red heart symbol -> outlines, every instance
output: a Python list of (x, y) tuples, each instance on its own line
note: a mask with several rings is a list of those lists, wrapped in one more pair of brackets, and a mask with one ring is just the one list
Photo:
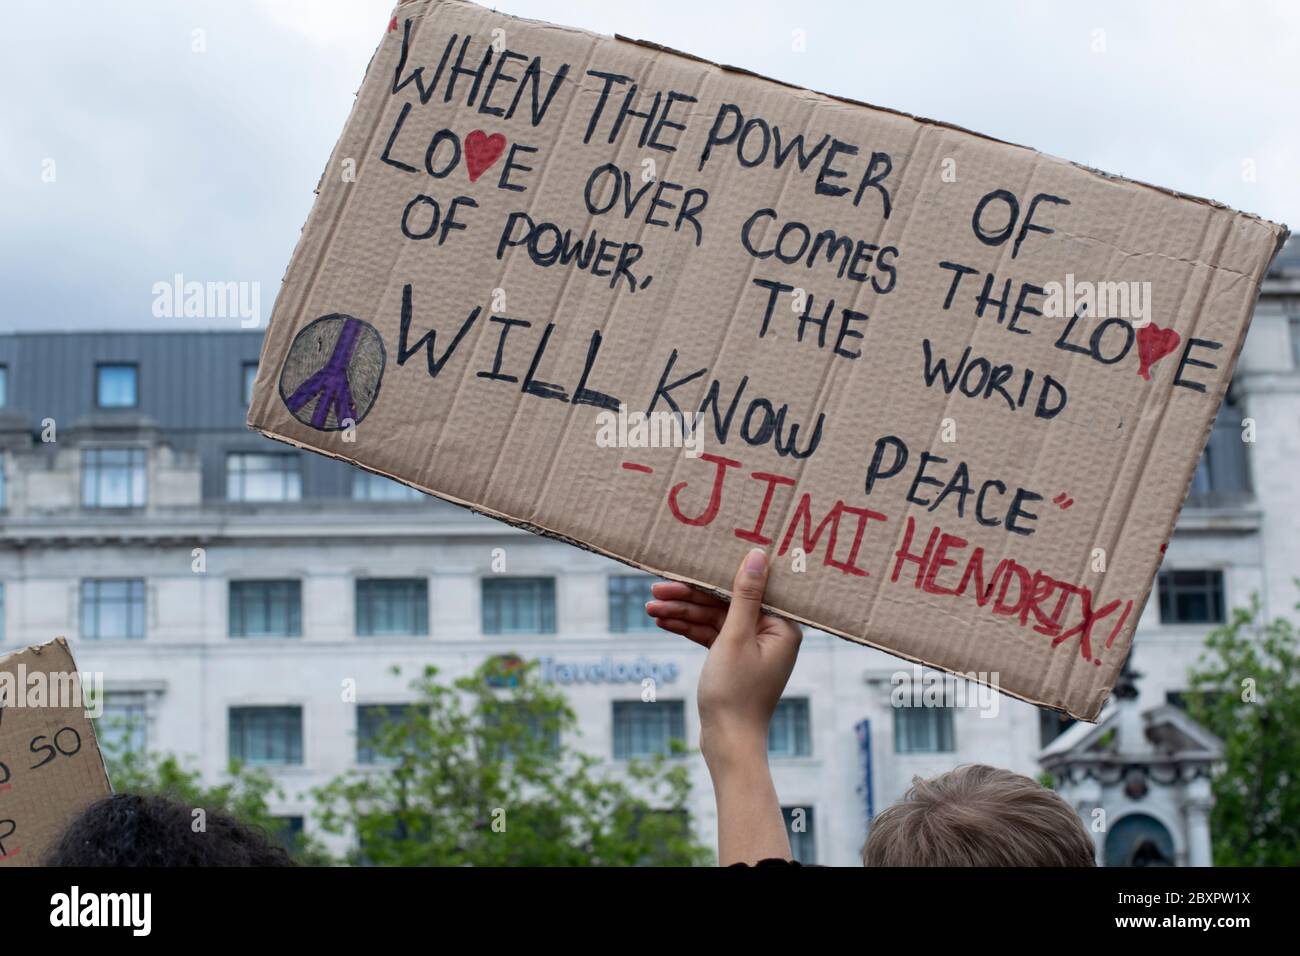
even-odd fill
[(1150, 380), (1150, 368), (1158, 361), (1175, 350), (1182, 337), (1173, 329), (1162, 329), (1152, 323), (1137, 330), (1136, 336), (1140, 366), (1138, 374), (1145, 380)]
[(507, 141), (503, 134), (496, 133), (489, 136), (481, 130), (474, 130), (465, 137), (464, 144), (466, 164), (470, 181), (475, 182), (485, 170), (492, 166), (505, 150)]

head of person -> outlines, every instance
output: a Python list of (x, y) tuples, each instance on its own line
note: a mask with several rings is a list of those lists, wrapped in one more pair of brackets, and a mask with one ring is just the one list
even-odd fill
[(985, 765), (967, 765), (929, 779), (916, 778), (903, 800), (880, 813), (872, 823), (863, 854), (866, 867), (912, 866), (961, 867), (1019, 866), (1026, 867), (1090, 867), (1095, 865), (1094, 844), (1076, 811), (1058, 794), (1029, 777)]
[(288, 852), (261, 829), (249, 826), (220, 811), (204, 810), (201, 818), (195, 816), (194, 808), (167, 797), (154, 795), (116, 794), (93, 802), (69, 824), (58, 843), (45, 854), (46, 866), (167, 867), (198, 867), (294, 866)]

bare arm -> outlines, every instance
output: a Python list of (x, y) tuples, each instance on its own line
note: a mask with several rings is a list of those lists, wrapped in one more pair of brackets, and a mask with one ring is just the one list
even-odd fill
[(736, 863), (753, 864), (765, 859), (792, 859), (791, 849), (778, 798), (768, 767), (765, 742), (762, 750), (730, 753), (723, 764), (716, 758), (708, 763), (714, 786), (717, 809), (719, 864), (724, 867)]
[(685, 636), (710, 650), (698, 686), (702, 752), (713, 782), (718, 814), (719, 864), (755, 863), (763, 859), (792, 859), (789, 841), (767, 761), (768, 725), (795, 663), (802, 635), (799, 628), (785, 619), (762, 613), (761, 606), (767, 575), (767, 559), (760, 548), (747, 554), (736, 574), (730, 604), (675, 582), (656, 584), (647, 610), (661, 628)]

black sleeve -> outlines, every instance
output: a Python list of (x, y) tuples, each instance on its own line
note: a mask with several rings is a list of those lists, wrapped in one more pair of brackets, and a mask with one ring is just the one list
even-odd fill
[[(769, 858), (758, 861), (754, 866), (755, 868), (768, 867), (802, 867), (802, 864), (797, 861), (777, 858)], [(749, 864), (743, 862), (739, 862), (730, 865), (728, 868), (750, 868)]]

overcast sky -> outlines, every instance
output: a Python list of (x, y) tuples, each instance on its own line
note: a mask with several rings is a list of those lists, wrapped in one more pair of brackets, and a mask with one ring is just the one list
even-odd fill
[[(387, 24), (394, 0), (5, 0), (0, 37), (0, 330), (196, 327), (199, 320), (154, 318), (152, 286), (180, 273), (190, 280), (260, 282), (264, 319), (369, 59)], [(646, 39), (801, 85), (939, 119), (1148, 182), (1215, 199), (1296, 227), (1300, 218), (1300, 3), (1278, 0), (1235, 2), (892, 2), (861, 0), (587, 2), (583, 0), (501, 0), (503, 12)], [(807, 38), (804, 53), (791, 49), (796, 28)]]

